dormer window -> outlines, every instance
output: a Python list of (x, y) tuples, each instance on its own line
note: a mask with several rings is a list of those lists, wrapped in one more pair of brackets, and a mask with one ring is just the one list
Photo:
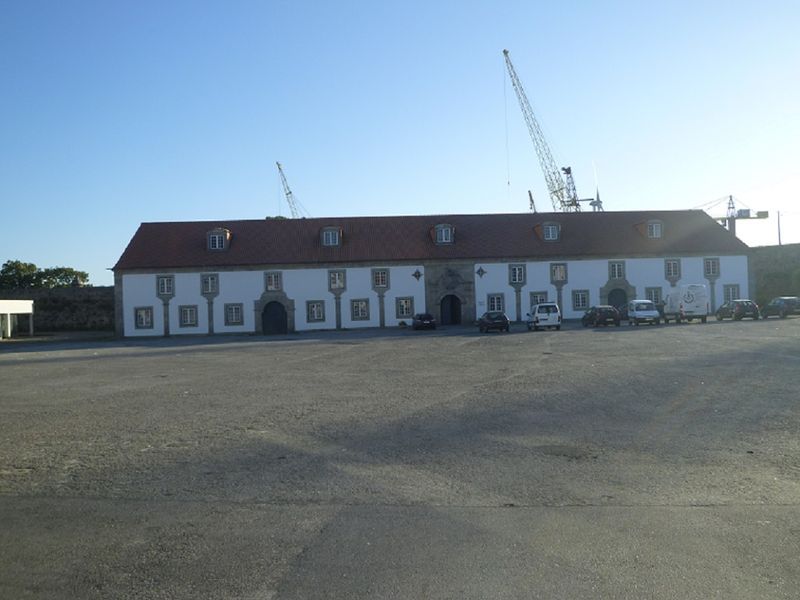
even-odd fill
[(454, 226), (447, 224), (440, 224), (435, 227), (435, 244), (452, 244), (454, 239)]
[(207, 249), (213, 251), (219, 251), (227, 249), (231, 235), (229, 230), (222, 228), (217, 228), (207, 233)]
[(647, 237), (651, 239), (660, 239), (662, 236), (662, 223), (659, 221), (651, 221), (647, 223)]
[(322, 230), (322, 246), (339, 246), (341, 238), (340, 229), (336, 228), (326, 228)]
[(560, 225), (553, 223), (544, 223), (542, 229), (542, 236), (545, 241), (558, 241), (560, 234)]

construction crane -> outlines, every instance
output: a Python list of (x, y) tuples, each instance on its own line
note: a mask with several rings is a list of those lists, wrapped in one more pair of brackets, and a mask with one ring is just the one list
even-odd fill
[(765, 219), (769, 217), (769, 211), (751, 211), (751, 209), (737, 209), (732, 195), (728, 196), (726, 216), (715, 219), (722, 224), (735, 236), (736, 234), (736, 221), (746, 219)]
[(532, 109), (520, 80), (516, 73), (510, 58), (508, 50), (503, 50), (506, 66), (519, 103), (544, 174), (554, 211), (577, 212), (581, 210), (580, 202), (588, 201), (595, 211), (602, 211), (602, 203), (597, 199), (578, 199), (573, 177), (570, 167), (558, 168)]
[(294, 197), (282, 168), (280, 162), (276, 162), (277, 167), (281, 180), (287, 204), (288, 204), (292, 219), (302, 218), (301, 209), (307, 213), (298, 202), (294, 201)]

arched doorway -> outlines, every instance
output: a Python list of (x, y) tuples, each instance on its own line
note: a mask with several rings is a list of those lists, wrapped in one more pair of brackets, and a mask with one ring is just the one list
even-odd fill
[(281, 302), (273, 301), (266, 304), (262, 313), (262, 328), (264, 335), (277, 334), (286, 334), (288, 331), (288, 321), (286, 309)]
[(455, 325), (461, 323), (461, 301), (456, 295), (451, 294), (445, 296), (442, 299), (440, 305), (440, 323), (443, 325)]
[(623, 307), (627, 304), (628, 300), (628, 296), (626, 291), (619, 288), (617, 288), (610, 291), (608, 295), (608, 304), (618, 308)]

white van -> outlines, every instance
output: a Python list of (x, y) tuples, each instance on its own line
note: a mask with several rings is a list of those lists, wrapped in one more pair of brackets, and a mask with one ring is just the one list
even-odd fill
[(656, 325), (660, 324), (661, 319), (661, 315), (654, 303), (650, 300), (642, 299), (636, 299), (629, 302), (627, 308), (628, 321), (629, 325), (634, 325), (638, 326), (642, 323), (650, 323)]
[(705, 324), (709, 313), (709, 301), (707, 289), (704, 284), (686, 284), (674, 288), (664, 299), (663, 319), (667, 324), (671, 319), (678, 323), (684, 320), (689, 321), (699, 319)]
[(527, 324), (528, 330), (538, 331), (541, 328), (553, 327), (557, 330), (560, 330), (562, 319), (561, 313), (557, 304), (553, 302), (546, 302), (531, 306), (530, 312), (527, 316)]

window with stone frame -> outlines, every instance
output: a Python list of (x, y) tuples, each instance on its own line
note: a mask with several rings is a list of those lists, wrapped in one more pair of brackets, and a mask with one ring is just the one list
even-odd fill
[(609, 279), (625, 279), (625, 261), (609, 261)]
[(266, 272), (265, 277), (265, 287), (266, 291), (282, 291), (282, 273), (279, 271), (274, 271), (272, 272)]
[(396, 300), (396, 318), (400, 319), (413, 317), (414, 312), (414, 297), (398, 297)]
[(134, 309), (135, 323), (135, 329), (153, 329), (153, 307), (137, 307)]
[(372, 271), (373, 283), (373, 287), (378, 288), (384, 288), (388, 287), (388, 270), (384, 269), (375, 269)]
[(181, 327), (194, 327), (198, 326), (198, 309), (196, 305), (183, 305), (179, 307), (179, 323)]
[(224, 305), (225, 323), (226, 326), (232, 326), (243, 325), (243, 303), (231, 303)]
[(524, 284), (526, 280), (526, 270), (525, 265), (509, 265), (509, 284)]
[(307, 322), (311, 323), (314, 322), (320, 322), (325, 320), (325, 305), (324, 301), (318, 300), (311, 301), (307, 301), (306, 305), (307, 311)]
[(665, 259), (664, 266), (665, 264), (665, 278), (669, 280), (672, 279), (681, 279), (681, 263), (680, 259)]
[(567, 263), (551, 263), (550, 268), (551, 282), (557, 282), (562, 283), (567, 281)]
[(497, 293), (493, 294), (487, 294), (487, 311), (496, 311), (501, 312), (505, 311), (504, 296), (502, 293)]
[(588, 309), (589, 305), (589, 290), (573, 290), (572, 295), (573, 306), (573, 310), (584, 310)]
[(724, 284), (723, 287), (723, 294), (724, 302), (729, 302), (741, 298), (740, 293), (740, 286), (737, 284)]
[(201, 276), (201, 288), (203, 294), (213, 294), (218, 293), (218, 275), (214, 274), (205, 274)]
[(720, 258), (704, 258), (704, 276), (708, 278), (714, 277), (718, 277), (720, 274)]
[(645, 287), (645, 298), (652, 301), (655, 304), (659, 304), (662, 300), (662, 287)]
[(345, 274), (345, 270), (336, 270), (334, 271), (329, 271), (329, 290), (344, 290), (346, 285)]
[(351, 302), (351, 316), (352, 320), (369, 320), (369, 299), (353, 299)]
[(174, 276), (157, 276), (157, 289), (158, 295), (172, 295), (174, 292)]
[(533, 306), (539, 304), (544, 303), (548, 301), (548, 293), (545, 291), (539, 291), (535, 292), (530, 292), (530, 305)]

